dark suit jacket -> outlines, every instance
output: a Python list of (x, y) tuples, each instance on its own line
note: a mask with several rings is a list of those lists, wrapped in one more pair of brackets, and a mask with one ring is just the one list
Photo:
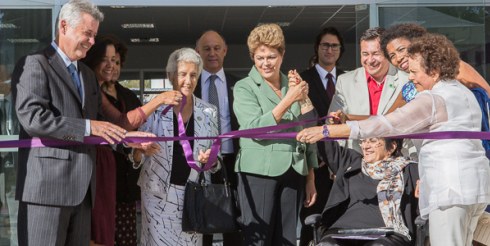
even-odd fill
[[(36, 137), (75, 141), (79, 143), (83, 141), (87, 119), (97, 119), (101, 101), (99, 89), (94, 73), (83, 63), (78, 62), (78, 67), (83, 80), (85, 95), (84, 106), (65, 64), (51, 45), (45, 49), (23, 58), (17, 64), (12, 79), (12, 86), (14, 93), (16, 111), (21, 128), (20, 133), (20, 139)], [(95, 147), (90, 145), (74, 145), (72, 146), (33, 148), (20, 148), (16, 195), (16, 199), (28, 202), (47, 205), (72, 206), (80, 204), (91, 187), (92, 202), (95, 194), (95, 160), (96, 154)]]
[[(328, 111), (332, 98), (328, 98), (326, 91), (324, 87), (321, 79), (314, 65), (312, 67), (304, 71), (300, 74), (301, 78), (307, 82), (309, 86), (309, 91), (308, 95), (314, 107), (317, 112), (319, 117), (323, 117), (328, 115)], [(322, 160), (326, 160), (325, 153), (324, 142), (321, 141), (317, 143), (318, 147), (318, 152)], [(335, 78), (344, 73), (344, 71), (337, 68)]]
[[(341, 147), (336, 141), (327, 141), (325, 144), (326, 152), (329, 153), (327, 161), (331, 170), (336, 176), (329, 198), (322, 214), (323, 226), (319, 229), (325, 233), (335, 221), (343, 215), (347, 211), (350, 199), (349, 184), (352, 180), (350, 179), (362, 170), (362, 160), (363, 156), (356, 151), (351, 149)], [(408, 165), (403, 169), (404, 191), (401, 200), (400, 207), (403, 219), (411, 234), (412, 238), (415, 234), (416, 227), (414, 223), (415, 219), (419, 214), (418, 209), (418, 200), (414, 195), (417, 180), (419, 179), (417, 162)]]
[[(327, 115), (330, 104), (332, 98), (328, 98), (324, 87), (320, 77), (315, 67), (314, 66), (304, 71), (300, 74), (301, 78), (307, 82), (309, 86), (309, 96), (319, 116), (319, 117), (323, 117)], [(344, 73), (344, 71), (337, 68), (335, 78)]]
[[(127, 156), (131, 152), (131, 148), (122, 148), (117, 151), (113, 151), (116, 162), (116, 202), (132, 202), (140, 200), (141, 194), (140, 188), (137, 184), (141, 168), (134, 169)], [(106, 95), (108, 100), (122, 113), (126, 113), (141, 106), (141, 103), (134, 92), (116, 82), (115, 86), (117, 93), (117, 99), (107, 94)], [(130, 130), (138, 130), (136, 128)]]
[[(232, 75), (225, 72), (228, 96), (229, 110), (231, 119), (231, 130), (233, 131), (238, 130), (239, 127), (237, 119), (235, 114), (233, 110), (233, 103), (234, 99), (233, 92), (233, 88), (235, 84), (239, 79), (236, 77)], [(197, 85), (195, 90), (194, 93), (195, 96), (202, 99), (202, 93), (201, 76), (199, 76)], [(234, 137), (233, 142), (234, 154), (238, 153), (239, 147), (239, 139)]]

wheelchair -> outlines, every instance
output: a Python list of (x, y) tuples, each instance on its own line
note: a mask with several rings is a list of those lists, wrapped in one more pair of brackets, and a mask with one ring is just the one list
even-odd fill
[[(490, 213), (484, 212), (482, 216), (480, 217), (476, 228), (474, 234), (473, 240), (473, 244), (476, 246), (490, 245)], [(414, 246), (426, 246), (430, 245), (429, 241), (429, 237), (428, 220), (422, 219), (419, 215), (415, 220), (416, 230), (416, 234), (414, 240)], [(380, 236), (384, 236), (394, 232), (392, 228), (370, 228), (368, 229), (346, 229), (339, 232), (339, 234), (345, 234), (363, 236), (369, 235)], [(318, 228), (321, 224), (321, 214), (314, 214), (309, 216), (305, 220), (305, 225), (312, 226), (313, 228), (313, 240), (308, 246), (317, 246), (321, 240), (320, 235), (318, 235)]]

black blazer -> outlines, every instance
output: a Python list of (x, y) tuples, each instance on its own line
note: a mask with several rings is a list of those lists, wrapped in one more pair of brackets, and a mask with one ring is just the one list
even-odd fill
[[(323, 117), (327, 115), (330, 104), (332, 98), (327, 98), (326, 91), (324, 87), (320, 77), (314, 65), (307, 70), (303, 71), (300, 75), (304, 81), (305, 80), (309, 86), (309, 93), (308, 95), (311, 101), (317, 112), (319, 117)], [(337, 79), (339, 75), (343, 74), (345, 72), (337, 68), (335, 78)]]
[[(233, 110), (233, 103), (234, 99), (233, 92), (233, 88), (235, 84), (239, 79), (236, 77), (230, 74), (225, 72), (225, 73), (227, 88), (228, 97), (229, 109), (231, 119), (231, 130), (234, 131), (239, 129), (239, 127), (237, 119), (235, 114)], [(194, 93), (195, 97), (202, 98), (201, 76), (199, 76), (197, 85), (196, 86)], [(239, 147), (239, 139), (234, 137), (233, 142), (234, 154), (238, 153)]]
[[(140, 188), (137, 184), (141, 168), (135, 169), (133, 167), (127, 156), (131, 152), (131, 148), (124, 148), (119, 151), (113, 151), (116, 162), (116, 202), (132, 202), (140, 200), (141, 194)], [(116, 82), (115, 86), (118, 98), (117, 99), (107, 94), (106, 95), (109, 101), (122, 113), (126, 113), (141, 106), (141, 103), (134, 92)]]
[[(362, 155), (354, 150), (341, 147), (336, 141), (326, 141), (325, 146), (327, 154), (327, 162), (330, 168), (336, 177), (333, 185), (326, 205), (322, 214), (322, 226), (318, 229), (324, 234), (334, 222), (344, 214), (348, 207), (350, 197), (349, 186), (350, 178), (356, 173), (361, 172)], [(412, 237), (414, 239), (416, 227), (414, 223), (415, 219), (419, 214), (418, 207), (418, 200), (414, 195), (417, 180), (419, 179), (417, 163), (413, 163), (406, 166), (403, 171), (404, 181), (405, 184), (400, 206), (405, 223), (409, 230)]]
[[(314, 65), (312, 67), (304, 71), (300, 74), (301, 78), (307, 82), (309, 86), (309, 91), (308, 95), (319, 117), (323, 117), (327, 115), (330, 104), (333, 98), (328, 98), (326, 92), (319, 74)], [(326, 155), (323, 141), (319, 141), (317, 144), (319, 157), (324, 161), (326, 161)], [(344, 71), (337, 68), (335, 77), (338, 78), (338, 76), (344, 73)], [(320, 125), (323, 125), (323, 122), (319, 122)]]

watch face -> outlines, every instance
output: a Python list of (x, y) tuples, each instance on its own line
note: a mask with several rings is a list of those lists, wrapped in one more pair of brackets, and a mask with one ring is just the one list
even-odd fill
[(403, 86), (402, 91), (402, 96), (403, 98), (407, 103), (414, 99), (417, 93), (416, 87), (412, 81), (409, 81)]

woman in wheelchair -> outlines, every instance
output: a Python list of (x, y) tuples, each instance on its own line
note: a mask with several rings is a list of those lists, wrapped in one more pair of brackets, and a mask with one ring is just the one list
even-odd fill
[[(419, 92), (413, 100), (389, 114), (372, 116), (366, 120), (356, 121), (348, 121), (344, 124), (312, 127), (303, 130), (296, 136), (299, 142), (313, 143), (325, 137), (348, 137), (354, 139), (425, 132), (432, 133), (450, 131), (464, 131), (479, 132), (481, 128), (481, 109), (472, 92), (455, 79), (459, 69), (459, 53), (451, 42), (444, 35), (434, 34), (427, 34), (411, 43), (408, 49), (410, 77)], [(490, 201), (490, 167), (480, 140), (463, 138), (453, 139), (431, 137), (427, 139), (416, 139), (414, 143), (418, 150), (419, 161), (420, 187), (419, 209), (422, 219), (429, 219), (430, 242), (432, 246), (472, 246), (473, 235), (479, 218)]]
[[(363, 139), (360, 143), (363, 155), (354, 150), (341, 147), (334, 141), (325, 142), (327, 157), (326, 161), (335, 176), (334, 183), (328, 200), (322, 215), (321, 225), (317, 230), (321, 238), (319, 245), (412, 245), (414, 232), (414, 221), (417, 215), (417, 199), (414, 195), (418, 176), (417, 164), (406, 159), (401, 155), (402, 139), (377, 138)], [(350, 235), (346, 229), (360, 229), (393, 228), (392, 232), (375, 240), (344, 238)]]

